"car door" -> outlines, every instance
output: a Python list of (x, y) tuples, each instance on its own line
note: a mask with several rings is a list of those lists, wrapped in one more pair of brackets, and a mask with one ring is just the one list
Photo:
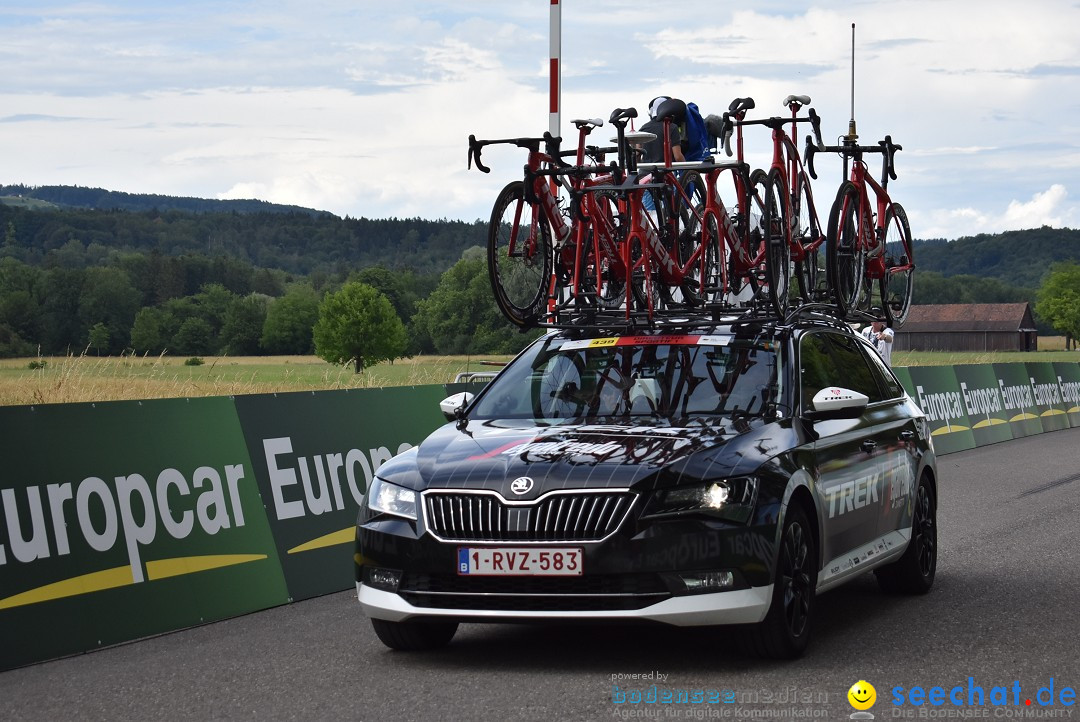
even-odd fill
[(883, 529), (881, 453), (887, 446), (891, 433), (882, 413), (883, 393), (875, 376), (860, 348), (859, 341), (849, 334), (823, 330), (805, 333), (800, 340), (800, 402), (802, 410), (807, 410), (816, 391), (829, 386), (838, 386), (865, 394), (870, 401), (860, 418), (814, 421), (813, 463), (822, 532), (823, 568), (822, 582), (850, 573), (884, 551), (879, 544)]
[(894, 530), (910, 528), (914, 492), (918, 467), (917, 423), (902, 386), (879, 355), (868, 342), (857, 342), (858, 347), (863, 354), (882, 392), (883, 399), (871, 409), (878, 431), (877, 438), (880, 443), (873, 454), (879, 462), (882, 475), (881, 520), (881, 535)]

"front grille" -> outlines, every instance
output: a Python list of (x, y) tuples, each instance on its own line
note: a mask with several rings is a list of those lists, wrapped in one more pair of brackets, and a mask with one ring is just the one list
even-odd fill
[(634, 503), (635, 495), (627, 491), (553, 492), (531, 502), (507, 501), (495, 492), (432, 491), (424, 492), (425, 523), (429, 532), (443, 541), (478, 542), (599, 542), (617, 531)]
[(399, 594), (414, 606), (440, 608), (515, 611), (595, 611), (643, 608), (668, 598), (670, 593), (660, 577), (655, 574), (596, 575), (577, 577), (473, 577), (448, 574), (426, 574), (406, 573), (399, 588)]

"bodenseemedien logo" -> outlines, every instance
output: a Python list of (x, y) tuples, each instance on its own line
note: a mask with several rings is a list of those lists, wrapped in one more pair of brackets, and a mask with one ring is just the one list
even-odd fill
[(860, 680), (849, 688), (847, 696), (849, 703), (856, 711), (849, 716), (850, 719), (874, 719), (874, 715), (867, 711), (873, 706), (876, 701), (876, 690), (871, 684), (864, 680)]

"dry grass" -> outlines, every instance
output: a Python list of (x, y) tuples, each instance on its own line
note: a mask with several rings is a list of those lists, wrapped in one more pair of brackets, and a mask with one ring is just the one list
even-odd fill
[[(203, 365), (187, 366), (184, 358), (140, 356), (101, 357), (73, 356), (0, 360), (0, 405), (27, 405), (117, 400), (219, 396), (296, 391), (436, 384), (450, 382), (459, 371), (495, 370), (476, 358), (421, 356), (378, 365), (356, 375), (352, 368), (328, 364), (313, 356), (271, 357), (207, 357)], [(486, 357), (482, 360), (506, 361), (507, 357)]]

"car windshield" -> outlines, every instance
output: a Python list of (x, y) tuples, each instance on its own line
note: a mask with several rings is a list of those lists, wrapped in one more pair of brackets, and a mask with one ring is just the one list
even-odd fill
[(729, 416), (775, 414), (781, 391), (776, 342), (730, 336), (689, 335), (675, 336), (614, 337), (573, 340), (554, 338), (535, 344), (494, 380), (469, 414), (472, 418), (595, 421), (601, 422), (621, 417), (649, 417), (675, 419), (706, 415)]

